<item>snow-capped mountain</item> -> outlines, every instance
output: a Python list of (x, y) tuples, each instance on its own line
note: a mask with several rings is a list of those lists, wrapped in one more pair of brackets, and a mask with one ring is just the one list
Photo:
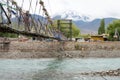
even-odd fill
[(88, 16), (86, 16), (75, 11), (67, 10), (69, 11), (63, 11), (65, 12), (58, 13), (53, 16), (53, 19), (73, 19), (71, 20), (76, 21), (80, 20), (86, 22), (91, 21), (93, 19), (89, 17), (91, 16), (86, 15)]
[[(98, 29), (100, 25), (101, 18), (97, 18), (95, 19), (90, 16), (87, 15), (87, 16), (83, 14), (79, 13), (75, 11), (64, 11), (66, 12), (59, 13), (53, 16), (53, 19), (57, 20), (58, 19), (72, 19), (75, 24), (76, 24), (79, 29), (80, 27), (81, 33), (85, 34), (96, 33), (97, 33)], [(109, 17), (108, 18), (104, 18), (105, 20), (105, 22), (106, 28), (110, 22), (111, 23), (113, 20), (116, 20), (116, 18), (113, 18)]]

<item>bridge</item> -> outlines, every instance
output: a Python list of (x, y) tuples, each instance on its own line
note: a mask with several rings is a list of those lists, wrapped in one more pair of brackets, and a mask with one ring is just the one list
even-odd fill
[[(54, 26), (52, 19), (51, 19), (49, 14), (46, 8), (45, 7), (44, 2), (41, 0), (36, 0), (36, 4), (34, 10), (33, 9), (31, 6), (31, 5), (33, 1), (31, 0), (29, 0), (29, 3), (27, 4), (29, 7), (29, 8), (26, 12), (23, 8), (24, 4), (24, 0), (22, 0), (22, 2), (21, 6), (18, 5), (16, 1), (12, 0), (1, 0), (0, 3), (0, 32), (6, 33), (4, 32), (11, 33), (20, 34), (28, 36), (34, 37), (49, 38), (58, 40), (61, 39), (63, 40), (66, 39), (64, 35), (60, 32), (60, 30), (56, 29), (58, 28)], [(29, 12), (32, 11), (32, 13)], [(59, 36), (60, 34), (61, 38)], [(42, 13), (42, 17), (41, 15)], [(40, 10), (37, 10), (38, 9)]]

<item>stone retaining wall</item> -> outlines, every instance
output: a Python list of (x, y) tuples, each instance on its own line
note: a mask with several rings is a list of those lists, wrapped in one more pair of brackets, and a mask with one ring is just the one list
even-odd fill
[(0, 48), (0, 58), (40, 58), (47, 57), (45, 58), (52, 57), (58, 57), (62, 56), (63, 57), (67, 57), (71, 58), (74, 57), (76, 58), (83, 57), (81, 58), (86, 57), (109, 57), (107, 58), (116, 57), (120, 57), (120, 42), (87, 42), (83, 43), (75, 42), (55, 42), (57, 41), (51, 42), (44, 42), (36, 41), (32, 41), (22, 42), (14, 41), (10, 43), (9, 48), (7, 46), (7, 51), (1, 50)]

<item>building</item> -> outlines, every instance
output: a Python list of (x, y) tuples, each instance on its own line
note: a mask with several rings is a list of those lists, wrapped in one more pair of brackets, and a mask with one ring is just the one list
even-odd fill
[(98, 35), (94, 36), (91, 36), (90, 40), (93, 41), (107, 41), (107, 37), (106, 37), (102, 35)]

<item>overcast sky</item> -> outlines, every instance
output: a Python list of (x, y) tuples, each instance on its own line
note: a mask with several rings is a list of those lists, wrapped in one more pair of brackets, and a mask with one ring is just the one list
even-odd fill
[[(43, 0), (45, 4), (46, 8), (47, 8), (50, 15), (53, 15), (57, 13), (66, 11), (67, 10), (72, 10), (78, 12), (79, 12), (79, 14), (89, 15), (95, 18), (111, 17), (120, 18), (120, 0)], [(29, 4), (28, 4), (30, 0), (23, 0), (25, 1), (24, 4), (23, 8), (26, 10), (30, 9), (29, 8)], [(31, 0), (33, 1), (32, 7), (34, 10), (35, 6), (36, 0)], [(22, 0), (14, 0), (17, 1), (20, 6), (22, 1)]]

